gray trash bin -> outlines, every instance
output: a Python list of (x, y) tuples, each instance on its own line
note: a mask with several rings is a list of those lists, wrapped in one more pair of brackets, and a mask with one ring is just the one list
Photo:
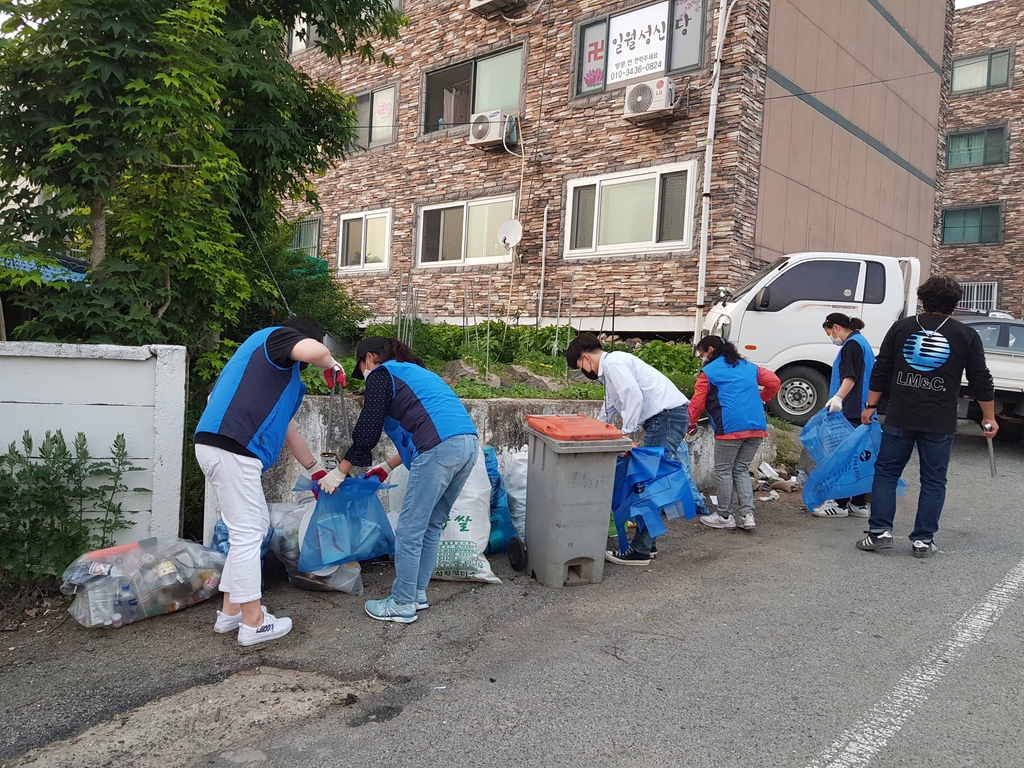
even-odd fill
[(527, 416), (529, 454), (527, 476), (526, 527), (527, 571), (540, 583), (551, 587), (600, 582), (602, 578), (617, 456), (633, 447), (631, 441), (609, 425), (586, 416)]

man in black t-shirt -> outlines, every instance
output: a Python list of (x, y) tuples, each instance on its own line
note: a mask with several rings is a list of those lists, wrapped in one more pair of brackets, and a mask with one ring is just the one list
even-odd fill
[(918, 295), (925, 312), (896, 322), (884, 338), (871, 375), (866, 408), (862, 415), (862, 423), (869, 424), (883, 393), (888, 392), (890, 400), (872, 486), (872, 508), (867, 536), (856, 544), (861, 550), (875, 550), (893, 547), (892, 528), (895, 515), (897, 482), (916, 445), (919, 454), (921, 486), (915, 527), (910, 536), (913, 556), (927, 557), (939, 551), (933, 541), (945, 499), (946, 475), (957, 424), (957, 404), (963, 373), (967, 375), (969, 389), (983, 412), (982, 429), (985, 437), (992, 437), (999, 431), (995, 420), (993, 379), (987, 367), (982, 344), (977, 331), (950, 318), (963, 293), (959, 283), (948, 277), (932, 277), (919, 287)]

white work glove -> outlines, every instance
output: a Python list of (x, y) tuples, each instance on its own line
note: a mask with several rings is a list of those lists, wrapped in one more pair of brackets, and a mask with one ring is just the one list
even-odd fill
[(826, 406), (830, 414), (836, 413), (842, 411), (843, 407), (843, 398), (838, 395), (835, 395), (827, 401)]
[(346, 478), (345, 474), (335, 468), (318, 480), (318, 485), (321, 490), (329, 494), (333, 494), (339, 486), (343, 483)]

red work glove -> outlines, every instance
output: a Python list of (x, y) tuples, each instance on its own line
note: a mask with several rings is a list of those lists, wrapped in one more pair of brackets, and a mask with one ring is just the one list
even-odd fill
[(327, 471), (324, 469), (319, 469), (311, 474), (311, 479), (315, 485), (312, 490), (314, 497), (318, 499), (319, 495), (319, 488), (318, 481), (327, 475)]
[(376, 477), (382, 484), (386, 482), (392, 470), (386, 461), (375, 466), (364, 475), (365, 478)]
[(336, 384), (340, 384), (343, 389), (346, 385), (346, 376), (344, 370), (340, 364), (332, 360), (332, 366), (324, 370), (323, 374), (328, 387), (333, 390)]

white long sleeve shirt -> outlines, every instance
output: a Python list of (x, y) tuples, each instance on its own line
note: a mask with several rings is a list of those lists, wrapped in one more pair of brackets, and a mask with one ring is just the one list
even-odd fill
[(598, 418), (606, 423), (613, 424), (616, 414), (621, 415), (623, 432), (628, 434), (633, 432), (647, 420), (661, 411), (688, 405), (689, 400), (665, 375), (633, 355), (619, 351), (602, 354), (598, 367), (598, 379), (605, 387), (605, 400)]

